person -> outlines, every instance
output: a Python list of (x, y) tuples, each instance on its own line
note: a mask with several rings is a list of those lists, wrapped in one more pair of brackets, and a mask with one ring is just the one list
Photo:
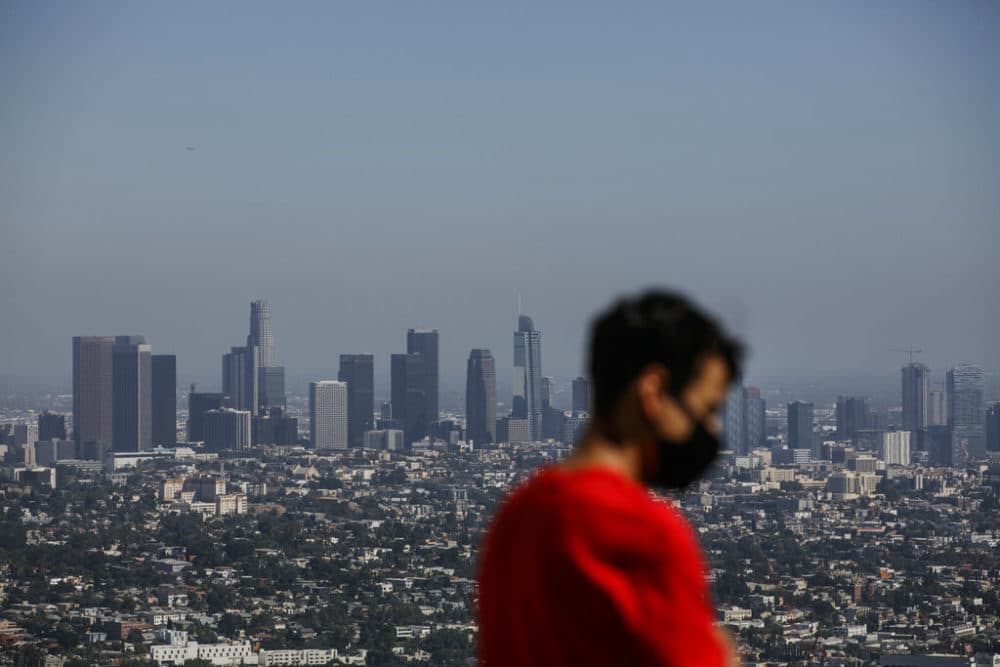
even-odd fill
[(504, 499), (485, 536), (479, 568), (479, 588), (477, 608), (479, 660), (486, 667), (622, 665), (688, 667), (729, 667), (740, 663), (729, 633), (717, 627), (706, 579), (706, 564), (694, 530), (679, 511), (650, 490), (683, 490), (705, 474), (719, 450), (719, 412), (729, 387), (739, 377), (743, 348), (714, 321), (681, 295), (664, 291), (652, 291), (616, 302), (593, 322), (589, 350), (589, 371), (593, 394), (591, 423), (568, 458), (542, 467)]

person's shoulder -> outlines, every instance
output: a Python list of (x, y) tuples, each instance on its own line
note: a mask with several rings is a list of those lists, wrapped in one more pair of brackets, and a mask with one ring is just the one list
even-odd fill
[(536, 476), (526, 484), (521, 499), (525, 509), (554, 512), (560, 525), (571, 535), (598, 548), (636, 550), (653, 556), (677, 549), (679, 543), (692, 541), (691, 528), (680, 512), (665, 499), (656, 496), (644, 485), (608, 468), (594, 467), (579, 469), (565, 469), (558, 466), (549, 466), (540, 470)]

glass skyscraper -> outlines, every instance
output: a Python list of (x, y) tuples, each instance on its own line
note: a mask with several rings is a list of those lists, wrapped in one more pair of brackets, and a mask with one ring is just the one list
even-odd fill
[(530, 439), (535, 440), (540, 439), (542, 414), (541, 387), (541, 333), (534, 329), (531, 317), (520, 315), (518, 321), (518, 329), (514, 334), (514, 351), (512, 419), (527, 419), (530, 424)]
[(964, 364), (955, 367), (948, 371), (946, 377), (946, 386), (948, 406), (948, 422), (952, 435), (952, 465), (959, 468), (971, 461), (985, 456), (983, 384), (983, 371), (979, 366)]
[(467, 438), (477, 446), (496, 442), (496, 374), (495, 361), (490, 351), (486, 349), (472, 349), (467, 363), (466, 394), (466, 422)]

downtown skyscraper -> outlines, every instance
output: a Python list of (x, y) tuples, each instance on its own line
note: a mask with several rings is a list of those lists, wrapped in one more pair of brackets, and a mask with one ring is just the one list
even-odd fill
[(902, 430), (917, 431), (927, 428), (928, 423), (929, 382), (930, 374), (928, 367), (921, 363), (909, 362), (901, 371), (902, 413)]
[(273, 337), (271, 332), (270, 311), (268, 302), (264, 300), (256, 300), (251, 303), (249, 344), (258, 347), (260, 351), (260, 367), (267, 368), (275, 366), (275, 359)]
[(793, 401), (787, 404), (787, 415), (788, 441), (790, 449), (810, 450), (813, 460), (819, 460), (818, 442), (813, 433), (814, 406), (812, 402)]
[(244, 346), (234, 346), (229, 353), (224, 354), (222, 367), (223, 381), (223, 393), (229, 397), (230, 408), (249, 411), (253, 415), (265, 413), (272, 408), (285, 408), (284, 368), (274, 364), (275, 358), (273, 337), (271, 331), (269, 304), (263, 300), (251, 301), (249, 333)]
[(518, 329), (514, 333), (513, 348), (514, 352), (512, 418), (529, 420), (530, 440), (539, 440), (541, 436), (542, 419), (541, 372), (541, 332), (534, 329), (532, 318), (521, 314), (518, 319)]
[(473, 442), (475, 447), (496, 442), (496, 368), (494, 359), (489, 349), (472, 349), (467, 364), (466, 389), (466, 437)]
[(223, 354), (222, 369), (222, 376), (223, 394), (229, 397), (230, 408), (248, 411), (255, 415), (258, 398), (258, 384), (257, 380), (259, 365), (259, 347), (234, 346), (229, 353)]
[(589, 412), (590, 408), (590, 384), (587, 378), (580, 376), (572, 380), (572, 399), (571, 408), (573, 413)]
[(837, 437), (842, 440), (854, 440), (857, 435), (858, 431), (868, 428), (870, 420), (870, 409), (868, 399), (860, 396), (838, 396), (835, 409), (835, 413), (837, 428)]
[(392, 354), (390, 360), (391, 407), (393, 420), (402, 426), (404, 433), (405, 447), (409, 448), (413, 442), (423, 439), (430, 432), (430, 427), (427, 409), (425, 373), (426, 360), (420, 352), (410, 354)]
[(428, 421), (428, 429), (439, 419), (439, 335), (436, 329), (423, 330), (409, 329), (407, 333), (407, 354), (420, 354), (423, 358), (423, 381), (424, 404), (423, 411)]
[(73, 438), (78, 448), (87, 443), (96, 443), (99, 449), (110, 449), (113, 437), (113, 352), (114, 338), (107, 336), (75, 336), (72, 343), (73, 373)]
[(348, 440), (350, 448), (363, 448), (365, 431), (374, 430), (374, 356), (370, 354), (341, 354), (339, 360), (338, 380), (347, 384), (348, 428)]
[(116, 336), (112, 350), (113, 366), (113, 393), (112, 444), (114, 452), (134, 452), (147, 451), (152, 448), (152, 357), (151, 348), (142, 336)]
[(286, 405), (285, 380), (285, 368), (276, 364), (274, 342), (272, 333), (269, 302), (263, 300), (251, 301), (250, 330), (247, 342), (247, 349), (255, 348), (258, 352), (257, 385), (257, 400), (253, 409), (254, 414), (263, 414), (274, 408), (284, 409)]
[(985, 456), (984, 409), (984, 395), (983, 372), (979, 366), (963, 364), (950, 369), (946, 375), (946, 387), (948, 407), (948, 424), (952, 436), (951, 459), (952, 466), (961, 467), (971, 461)]
[(173, 446), (177, 441), (177, 426), (176, 355), (152, 355), (152, 416), (152, 445)]
[(348, 448), (348, 396), (346, 383), (338, 381), (321, 381), (309, 383), (310, 437), (312, 447), (317, 450), (343, 450)]
[(724, 438), (726, 448), (738, 455), (744, 455), (755, 449), (766, 446), (766, 430), (765, 401), (761, 398), (759, 388), (738, 386), (732, 388), (727, 395), (722, 416)]

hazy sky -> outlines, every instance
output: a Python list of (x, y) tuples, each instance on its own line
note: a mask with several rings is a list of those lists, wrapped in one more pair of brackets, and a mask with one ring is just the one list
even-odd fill
[(587, 320), (615, 294), (653, 284), (682, 288), (722, 315), (751, 344), (753, 373), (897, 369), (904, 356), (887, 350), (913, 343), (936, 372), (963, 360), (1000, 368), (1000, 7), (989, 2), (750, 3), (687, 9), (650, 4), (514, 3), (365, 2), (281, 3), (23, 2), (0, 4), (0, 375), (70, 378), (72, 334), (145, 333), (156, 352), (177, 353), (180, 375), (218, 384), (220, 354), (246, 337), (250, 298), (270, 300), (278, 360), (295, 376), (330, 377), (342, 352), (375, 352), (379, 376), (388, 376), (388, 353), (404, 349), (406, 327), (439, 328), (443, 375), (460, 378), (470, 347), (491, 347), (503, 375), (509, 372), (518, 291), (543, 336), (543, 371), (561, 376), (579, 372)]

